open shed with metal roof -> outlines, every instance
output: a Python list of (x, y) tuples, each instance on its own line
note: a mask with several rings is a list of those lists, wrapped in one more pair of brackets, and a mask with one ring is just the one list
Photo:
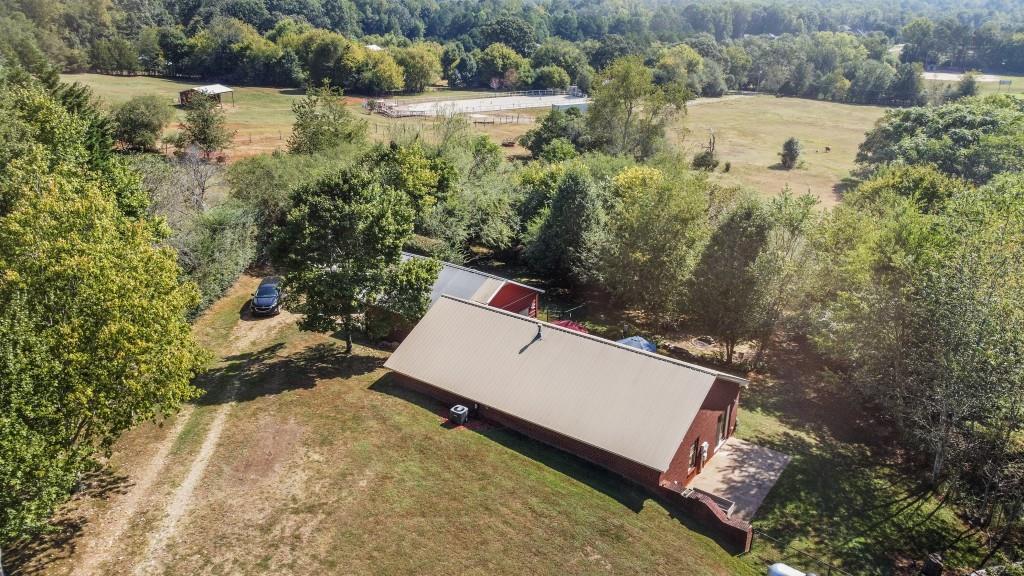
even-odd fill
[(214, 99), (219, 103), (222, 103), (222, 95), (226, 94), (230, 94), (232, 104), (234, 104), (233, 95), (233, 89), (221, 84), (211, 84), (192, 88), (179, 92), (179, 102), (182, 106), (186, 106), (195, 93), (201, 93)]

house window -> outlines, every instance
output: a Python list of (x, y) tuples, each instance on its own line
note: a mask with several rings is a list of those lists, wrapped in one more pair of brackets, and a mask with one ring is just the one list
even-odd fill
[(695, 468), (699, 465), (700, 451), (700, 441), (699, 436), (692, 444), (689, 457), (690, 457), (690, 462), (689, 464), (690, 468)]

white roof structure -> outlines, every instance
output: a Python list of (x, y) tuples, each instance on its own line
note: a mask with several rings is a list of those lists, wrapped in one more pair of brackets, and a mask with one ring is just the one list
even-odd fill
[(369, 44), (365, 46), (367, 50), (374, 51), (380, 51), (384, 49), (380, 46), (375, 44)]
[(552, 325), (466, 300), (443, 296), (436, 302), (384, 365), (391, 370), (659, 471), (666, 471), (715, 380), (719, 378), (745, 385), (747, 380)]
[(192, 90), (208, 95), (215, 95), (232, 92), (234, 91), (230, 88), (221, 84), (213, 84), (209, 85), (197, 87)]
[[(430, 296), (430, 301), (433, 305), (444, 294), (485, 304), (489, 303), (501, 288), (508, 284), (512, 284), (524, 287), (539, 293), (544, 293), (540, 289), (521, 284), (499, 276), (445, 262), (441, 262), (443, 266), (433, 287)], [(402, 257), (403, 262), (415, 258), (427, 258), (419, 255), (403, 252)]]

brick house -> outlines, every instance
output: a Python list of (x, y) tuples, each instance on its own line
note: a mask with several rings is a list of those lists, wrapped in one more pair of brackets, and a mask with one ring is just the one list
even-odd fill
[[(663, 496), (679, 497), (690, 493), (686, 487), (735, 429), (740, 391), (748, 382), (744, 379), (470, 301), (442, 295), (385, 364), (404, 385), (450, 404), (460, 403), (475, 409), (477, 416), (498, 422), (537, 440), (569, 452), (616, 473)], [(716, 511), (699, 511), (694, 515), (717, 528), (724, 521), (739, 547), (749, 546), (749, 526), (739, 522), (732, 523)], [(688, 502), (686, 508), (701, 505)], [(719, 515), (716, 521), (703, 519)]]

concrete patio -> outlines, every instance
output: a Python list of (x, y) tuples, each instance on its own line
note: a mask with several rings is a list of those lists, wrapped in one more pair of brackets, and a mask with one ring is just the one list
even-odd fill
[(702, 472), (687, 486), (735, 502), (732, 517), (750, 521), (790, 460), (790, 456), (735, 438), (729, 438), (708, 462)]

